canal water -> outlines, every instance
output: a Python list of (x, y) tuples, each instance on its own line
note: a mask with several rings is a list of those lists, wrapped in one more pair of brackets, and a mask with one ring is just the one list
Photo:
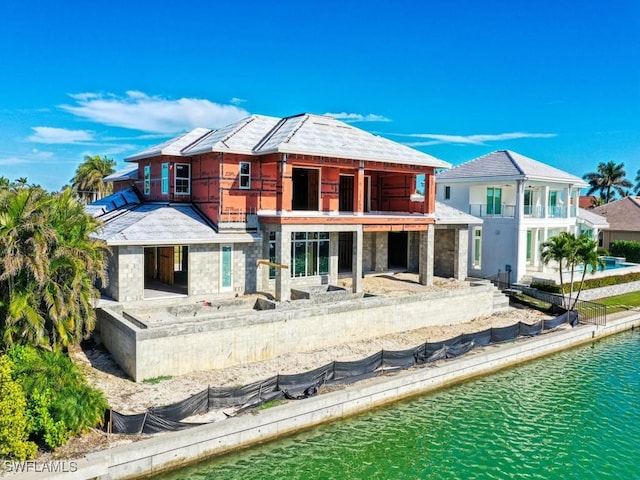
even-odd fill
[(158, 477), (164, 480), (225, 479), (578, 479), (640, 479), (640, 331), (616, 335), (585, 346), (493, 374), (414, 399), (303, 432), (294, 436), (215, 459)]

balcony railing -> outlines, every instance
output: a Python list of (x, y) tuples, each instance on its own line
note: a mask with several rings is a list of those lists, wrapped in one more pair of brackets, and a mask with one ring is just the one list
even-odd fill
[(495, 206), (497, 205), (479, 204), (470, 204), (469, 209), (469, 213), (474, 216), (479, 217), (492, 217), (515, 218), (515, 205), (503, 205)]
[(239, 229), (256, 230), (259, 226), (257, 212), (253, 209), (248, 211), (243, 209), (226, 208), (223, 212), (220, 212), (220, 218), (218, 226), (219, 230), (235, 230)]
[(534, 218), (544, 218), (545, 216), (545, 210), (544, 206), (543, 206), (524, 205), (524, 215), (525, 217)]
[(567, 216), (567, 207), (565, 206), (550, 206), (549, 209), (549, 215), (547, 215), (551, 218), (566, 218)]

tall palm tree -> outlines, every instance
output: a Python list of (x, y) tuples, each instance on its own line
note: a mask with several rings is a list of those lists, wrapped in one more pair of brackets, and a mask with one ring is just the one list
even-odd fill
[(93, 156), (85, 156), (83, 163), (79, 165), (72, 180), (72, 187), (78, 197), (86, 203), (90, 203), (99, 199), (107, 194), (111, 193), (113, 187), (111, 182), (106, 183), (102, 180), (107, 176), (115, 172), (115, 161), (104, 156), (95, 155)]
[[(587, 272), (595, 273), (603, 263), (599, 256), (597, 249), (597, 243), (586, 231), (578, 236), (568, 232), (562, 232), (558, 235), (550, 238), (541, 245), (541, 261), (546, 265), (552, 262), (556, 262), (559, 268), (561, 288), (563, 299), (563, 305), (569, 310), (574, 310), (583, 286), (585, 277)], [(563, 271), (569, 271), (569, 294), (568, 299), (565, 297)], [(575, 298), (573, 298), (575, 272), (581, 272), (581, 278), (578, 290)]]
[(634, 187), (632, 183), (626, 179), (626, 173), (624, 169), (624, 163), (617, 164), (612, 160), (606, 163), (600, 162), (597, 168), (597, 172), (586, 173), (583, 177), (590, 185), (587, 195), (590, 195), (597, 191), (605, 203), (611, 202), (615, 197), (616, 192), (621, 196), (625, 196), (627, 192), (625, 189)]

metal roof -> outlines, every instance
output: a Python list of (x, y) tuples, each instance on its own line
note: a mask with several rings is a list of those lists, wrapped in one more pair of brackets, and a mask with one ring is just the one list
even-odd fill
[(507, 150), (498, 150), (464, 163), (446, 171), (441, 172), (436, 175), (436, 181), (470, 181), (487, 179), (518, 179), (548, 181), (563, 183), (568, 183), (578, 186), (588, 186), (586, 182), (580, 178), (515, 152)]
[(125, 161), (131, 162), (160, 155), (180, 156), (183, 150), (187, 148), (208, 134), (212, 132), (212, 129), (202, 128), (195, 128), (189, 132), (149, 148), (132, 156), (125, 158)]
[(427, 154), (357, 128), (331, 117), (308, 114), (283, 118), (261, 142), (255, 146), (254, 153), (258, 154), (279, 153), (291, 153), (361, 160), (377, 161), (400, 164), (428, 166), (438, 168), (450, 168), (450, 164)]
[(479, 218), (440, 202), (435, 202), (435, 213), (436, 225), (452, 225), (456, 224), (461, 225), (482, 224), (483, 220)]
[(117, 171), (103, 178), (103, 182), (111, 182), (127, 180), (134, 180), (138, 178), (138, 165), (132, 165)]
[(606, 218), (596, 213), (592, 210), (580, 208), (578, 208), (577, 216), (578, 220), (591, 226), (592, 228), (605, 229), (609, 228), (609, 224)]
[(185, 155), (193, 155), (211, 152), (223, 152), (238, 153), (252, 155), (254, 146), (278, 123), (279, 118), (257, 115), (253, 115), (212, 132), (181, 152)]
[(200, 128), (129, 157), (126, 161), (135, 161), (160, 155), (188, 156), (210, 152), (226, 152), (253, 155), (262, 155), (272, 153), (287, 153), (340, 158), (442, 168), (450, 168), (450, 164), (427, 154), (352, 126), (331, 117), (307, 114), (303, 114), (280, 119), (274, 117), (254, 115), (214, 131)]
[(261, 236), (247, 233), (217, 233), (199, 213), (191, 205), (142, 204), (124, 206), (99, 218), (104, 221), (100, 231), (96, 236), (112, 246), (121, 245), (176, 245), (227, 243), (251, 243), (261, 241)]

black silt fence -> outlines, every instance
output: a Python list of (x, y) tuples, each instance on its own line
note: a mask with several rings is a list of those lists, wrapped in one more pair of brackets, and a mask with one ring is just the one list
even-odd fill
[(270, 401), (282, 399), (302, 399), (314, 396), (323, 385), (347, 384), (382, 374), (386, 371), (405, 369), (417, 365), (460, 356), (477, 347), (514, 340), (520, 337), (535, 336), (566, 323), (575, 326), (577, 322), (577, 313), (567, 312), (557, 317), (532, 324), (518, 323), (507, 327), (493, 328), (469, 334), (465, 334), (443, 341), (425, 343), (410, 349), (395, 351), (384, 350), (360, 360), (343, 362), (337, 361), (303, 373), (287, 375), (279, 375), (239, 387), (209, 387), (180, 402), (165, 406), (152, 408), (141, 414), (124, 415), (112, 410), (108, 410), (106, 425), (109, 432), (124, 434), (150, 434), (166, 431), (176, 431), (202, 424), (181, 421), (191, 416), (205, 413), (213, 409), (232, 408), (237, 412), (258, 406)]

